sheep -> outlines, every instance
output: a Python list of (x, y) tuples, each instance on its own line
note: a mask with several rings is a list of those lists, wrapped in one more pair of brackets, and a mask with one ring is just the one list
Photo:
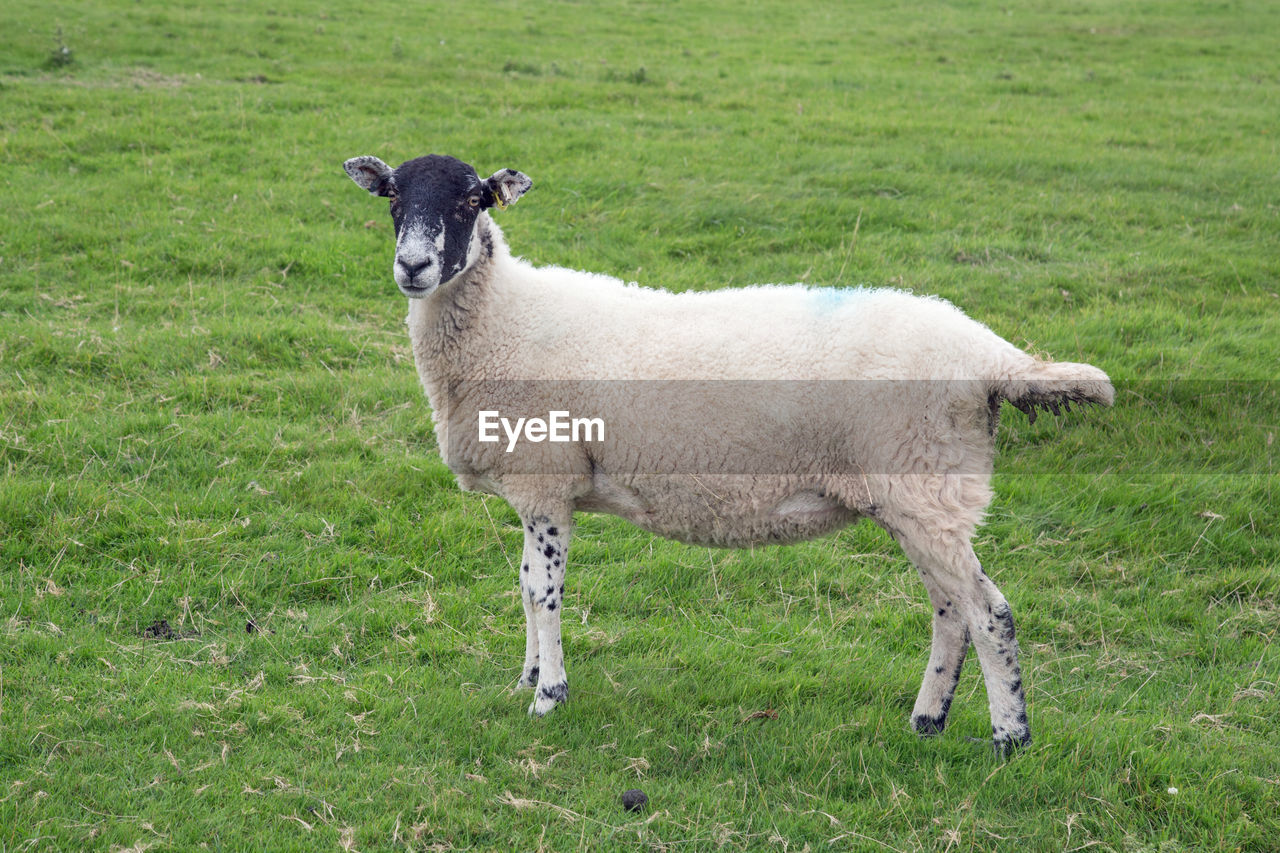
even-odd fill
[[(1090, 365), (1037, 360), (943, 300), (892, 290), (765, 286), (676, 294), (564, 268), (535, 267), (511, 254), (491, 211), (511, 205), (533, 186), (530, 177), (509, 168), (482, 179), (472, 167), (450, 156), (429, 155), (392, 168), (374, 156), (354, 157), (343, 165), (356, 184), (389, 201), (396, 238), (392, 277), (409, 302), (408, 327), (416, 365), (433, 413), (440, 452), (462, 489), (501, 495), (521, 517), (524, 540), (519, 579), (527, 630), (520, 686), (535, 689), (528, 713), (543, 716), (569, 698), (560, 629), (568, 549), (575, 510), (615, 514), (655, 534), (693, 543), (729, 547), (795, 542), (828, 534), (866, 517), (888, 531), (915, 565), (932, 605), (932, 648), (909, 723), (921, 737), (942, 733), (969, 645), (975, 647), (987, 691), (994, 748), (1003, 753), (1031, 742), (1014, 623), (1008, 601), (983, 570), (970, 542), (990, 500), (995, 436), (1003, 400), (1034, 416), (1038, 407), (1057, 413), (1072, 402), (1111, 405), (1114, 392), (1106, 373)], [(493, 441), (499, 412), (597, 417), (604, 434), (556, 443), (518, 430)], [(545, 437), (549, 423), (540, 417), (535, 432)]]

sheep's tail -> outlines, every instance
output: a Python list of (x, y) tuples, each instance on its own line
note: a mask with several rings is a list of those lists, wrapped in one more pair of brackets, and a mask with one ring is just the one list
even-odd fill
[(1030, 422), (1034, 423), (1039, 408), (1058, 415), (1061, 410), (1069, 411), (1071, 403), (1088, 403), (1110, 407), (1114, 399), (1114, 390), (1108, 376), (1101, 370), (1091, 365), (1080, 363), (1039, 361), (1028, 357), (1013, 369), (1009, 378), (997, 382), (992, 392), (992, 397), (1009, 401), (1013, 406), (1026, 413)]

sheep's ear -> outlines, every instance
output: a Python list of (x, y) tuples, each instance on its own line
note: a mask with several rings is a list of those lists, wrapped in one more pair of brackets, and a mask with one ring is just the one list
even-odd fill
[(497, 172), (482, 182), (492, 195), (492, 204), (497, 206), (501, 209), (513, 203), (532, 187), (532, 180), (522, 173), (513, 169), (505, 169)]
[(373, 194), (381, 196), (389, 196), (394, 194), (393, 170), (381, 160), (374, 156), (361, 156), (346, 160), (343, 167), (353, 181)]

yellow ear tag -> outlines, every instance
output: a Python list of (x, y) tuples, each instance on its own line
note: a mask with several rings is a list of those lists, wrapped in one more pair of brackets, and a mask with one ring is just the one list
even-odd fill
[(509, 205), (503, 201), (499, 191), (495, 190), (493, 195), (495, 206), (501, 211), (505, 211)]

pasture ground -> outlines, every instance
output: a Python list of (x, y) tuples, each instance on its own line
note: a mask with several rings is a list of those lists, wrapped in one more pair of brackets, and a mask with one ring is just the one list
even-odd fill
[[(1280, 847), (1280, 631), (1276, 367), (1280, 346), (1280, 6), (1267, 2), (1053, 2), (1036, 11), (1001, 3), (482, 3), (148, 2), (5, 3), (0, 50), (0, 850), (539, 850), (1273, 850)], [(565, 628), (572, 701), (546, 720), (526, 718), (527, 694), (513, 692), (523, 653), (516, 516), (499, 500), (459, 493), (437, 456), (390, 276), (390, 218), (340, 170), (345, 157), (374, 153), (393, 163), (432, 151), (532, 175), (536, 188), (500, 220), (518, 255), (678, 289), (796, 280), (824, 286), (891, 285), (946, 296), (1020, 346), (1108, 369), (1119, 388), (1116, 408), (1034, 423), (1006, 408), (994, 503), (977, 552), (1015, 607), (1035, 743), (1008, 762), (969, 740), (988, 736), (985, 695), (971, 660), (945, 734), (918, 740), (906, 721), (927, 655), (930, 609), (912, 569), (887, 536), (868, 524), (798, 547), (719, 552), (660, 541), (610, 517), (583, 516), (571, 552)], [(624, 813), (618, 795), (637, 786), (650, 796), (647, 811)]]

